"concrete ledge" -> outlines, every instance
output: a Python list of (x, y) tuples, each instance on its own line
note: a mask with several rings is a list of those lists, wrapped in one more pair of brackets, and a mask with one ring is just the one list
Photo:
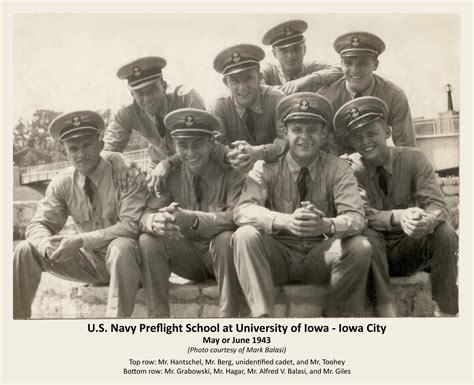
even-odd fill
[[(80, 283), (63, 280), (48, 273), (44, 273), (32, 309), (32, 318), (38, 319), (55, 318), (104, 318), (107, 299), (108, 286), (90, 286)], [(171, 318), (217, 318), (218, 310), (218, 291), (215, 282), (211, 280), (203, 283), (193, 283), (178, 277), (172, 277), (170, 288)], [(327, 288), (322, 286), (294, 284), (275, 288), (276, 294), (276, 317), (296, 317), (301, 318), (322, 317)], [(433, 308), (430, 277), (428, 273), (418, 273), (409, 277), (392, 278), (391, 282), (398, 314), (402, 317), (428, 317), (433, 315)], [(147, 318), (144, 294), (142, 288), (137, 296), (133, 318)]]

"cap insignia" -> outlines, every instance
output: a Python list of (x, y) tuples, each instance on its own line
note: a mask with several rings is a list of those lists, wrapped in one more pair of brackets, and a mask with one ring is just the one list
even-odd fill
[(305, 100), (301, 100), (300, 103), (300, 110), (303, 111), (307, 111), (309, 107), (309, 103)]
[(351, 44), (354, 48), (355, 47), (359, 46), (360, 43), (360, 39), (356, 36), (354, 36), (351, 40)]
[(194, 123), (194, 118), (190, 115), (189, 115), (185, 117), (184, 122), (185, 120), (185, 125), (188, 127), (192, 127)]
[(72, 123), (74, 127), (79, 127), (81, 124), (81, 120), (79, 116), (74, 116), (72, 119)]
[(292, 34), (292, 28), (290, 26), (286, 26), (283, 31), (286, 36), (291, 36)]
[(352, 118), (357, 118), (359, 116), (359, 112), (357, 108), (353, 107), (355, 108), (351, 108), (351, 110), (349, 112)]
[(136, 66), (134, 68), (133, 66), (132, 72), (133, 70), (133, 74), (135, 77), (139, 77), (140, 76), (142, 72), (140, 68), (141, 67)]
[(231, 56), (232, 61), (235, 63), (236, 63), (240, 62), (241, 58), (241, 55), (237, 52), (233, 52)]

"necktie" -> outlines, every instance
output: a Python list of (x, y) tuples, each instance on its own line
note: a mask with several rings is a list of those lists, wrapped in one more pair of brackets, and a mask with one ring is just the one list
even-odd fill
[(388, 192), (388, 186), (387, 175), (385, 170), (382, 165), (377, 167), (378, 180), (378, 184), (381, 189), (384, 193), (386, 196)]
[(93, 190), (92, 183), (91, 179), (87, 176), (85, 177), (84, 190), (84, 191), (86, 194), (91, 204), (92, 204), (93, 200), (94, 191)]
[(199, 210), (201, 210), (202, 209), (201, 204), (202, 196), (201, 177), (197, 175), (196, 174), (193, 178), (193, 187), (196, 200)]
[(308, 189), (306, 180), (309, 173), (309, 169), (305, 167), (301, 167), (299, 175), (297, 179), (297, 185), (300, 197), (300, 201), (304, 201), (306, 196), (307, 192)]
[(162, 137), (160, 138), (164, 138), (166, 134), (166, 127), (165, 127), (163, 118), (159, 115), (156, 115), (155, 117), (156, 121), (156, 125), (160, 136)]
[(255, 142), (255, 123), (253, 115), (251, 109), (246, 109), (244, 116), (245, 124), (246, 124), (249, 135), (249, 140), (250, 144), (254, 144)]

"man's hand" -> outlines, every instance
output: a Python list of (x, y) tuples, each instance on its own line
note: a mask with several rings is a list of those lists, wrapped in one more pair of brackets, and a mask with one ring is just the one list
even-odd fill
[(110, 154), (109, 160), (112, 165), (112, 175), (114, 183), (117, 187), (123, 191), (128, 191), (129, 187), (133, 186), (140, 187), (144, 184), (144, 180), (143, 176), (135, 163), (125, 158), (122, 154), (115, 152)]
[(314, 237), (329, 232), (331, 228), (332, 223), (330, 219), (326, 218), (319, 214), (314, 210), (304, 207), (302, 207), (295, 210), (291, 216), (291, 220), (289, 228), (291, 233), (296, 236), (301, 237)]
[(352, 158), (349, 156), (351, 155), (346, 153), (341, 155), (338, 157), (346, 161), (351, 167), (354, 162)]
[(304, 77), (297, 79), (289, 81), (285, 84), (286, 85), (281, 86), (281, 90), (288, 95), (301, 91), (309, 91), (311, 88), (312, 82), (313, 80), (311, 76), (304, 76)]
[(160, 184), (166, 179), (169, 174), (172, 167), (169, 161), (165, 160), (161, 160), (151, 173), (150, 172), (146, 179), (148, 186), (151, 191), (155, 191), (159, 190)]
[[(80, 249), (83, 245), (83, 241), (80, 235), (57, 235), (50, 238), (46, 251), (48, 257), (52, 262), (57, 261), (66, 261), (75, 257)], [(54, 244), (59, 242), (59, 244), (55, 250), (54, 250)], [(49, 254), (53, 249), (53, 253)]]
[(430, 229), (430, 222), (426, 213), (423, 209), (417, 207), (414, 207), (399, 211), (395, 217), (395, 223), (399, 224), (406, 235), (416, 239), (420, 238), (426, 235)]
[(162, 236), (171, 239), (178, 239), (183, 238), (183, 235), (181, 234), (180, 227), (174, 224), (175, 220), (172, 213), (166, 211), (162, 212), (161, 211), (153, 215), (152, 226), (152, 230), (154, 234)]
[(240, 141), (235, 141), (231, 144), (235, 147), (235, 149), (226, 154), (226, 161), (235, 169), (240, 172), (248, 172), (253, 166), (253, 165), (257, 160), (264, 159), (264, 154), (263, 145), (259, 146), (252, 146), (245, 141), (238, 140)]

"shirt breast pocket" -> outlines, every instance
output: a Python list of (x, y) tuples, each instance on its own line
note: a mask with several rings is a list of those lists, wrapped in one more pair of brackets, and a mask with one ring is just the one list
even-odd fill
[(86, 206), (81, 206), (71, 210), (70, 211), (70, 215), (73, 219), (76, 224), (80, 225), (90, 221), (90, 217)]
[(106, 221), (112, 222), (114, 223), (118, 221), (118, 211), (115, 205), (106, 205), (102, 210), (102, 218), (108, 220)]

